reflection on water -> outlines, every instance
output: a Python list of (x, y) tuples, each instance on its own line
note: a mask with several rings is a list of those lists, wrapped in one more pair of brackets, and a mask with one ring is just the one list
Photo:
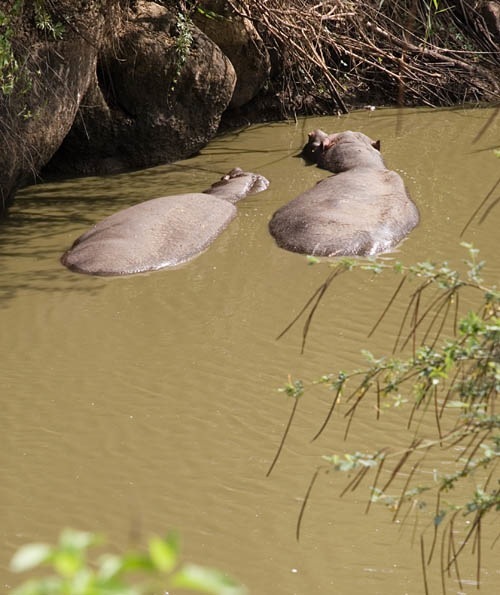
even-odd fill
[[(368, 278), (358, 272), (340, 277), (330, 288), (314, 319), (306, 352), (301, 356), (299, 326), (279, 341), (274, 340), (326, 276), (325, 266), (308, 267), (304, 257), (278, 249), (267, 232), (267, 222), (278, 207), (329, 174), (295, 159), (309, 130), (319, 127), (329, 132), (353, 129), (380, 140), (387, 165), (401, 174), (421, 212), (421, 223), (393, 257), (408, 263), (429, 259), (459, 264), (464, 256), (459, 235), (470, 215), (498, 180), (499, 168), (492, 151), (500, 136), (500, 117), (493, 121), (480, 138), (475, 138), (494, 110), (384, 110), (286, 123), (260, 125), (214, 140), (199, 156), (183, 162), (118, 176), (62, 181), (22, 190), (9, 218), (0, 227), (0, 303), (3, 428), (1, 503), (3, 512), (2, 583), (13, 584), (5, 566), (13, 550), (24, 542), (51, 540), (66, 525), (106, 532), (117, 546), (126, 547), (131, 533), (143, 536), (175, 527), (182, 533), (188, 558), (223, 568), (247, 583), (253, 593), (302, 594), (345, 593), (396, 594), (422, 592), (418, 549), (411, 547), (411, 529), (398, 530), (385, 510), (375, 508), (365, 517), (366, 492), (339, 499), (343, 480), (326, 476), (314, 493), (303, 524), (300, 544), (294, 541), (295, 523), (303, 494), (321, 454), (396, 444), (406, 437), (399, 414), (385, 415), (378, 424), (369, 406), (355, 418), (347, 445), (342, 442), (344, 422), (336, 418), (317, 442), (309, 443), (328, 411), (331, 395), (318, 387), (310, 388), (301, 402), (282, 456), (270, 478), (265, 477), (292, 405), (276, 390), (290, 375), (311, 381), (326, 372), (359, 366), (362, 347), (381, 354), (394, 339), (405, 304), (396, 304), (384, 326), (369, 340), (365, 337), (398, 283), (395, 277)], [(202, 190), (235, 166), (263, 174), (272, 182), (269, 190), (238, 203), (239, 216), (205, 254), (179, 269), (132, 277), (104, 279), (70, 273), (57, 262), (60, 255), (91, 223), (136, 202), (162, 195)], [(474, 220), (463, 238), (476, 244), (487, 261), (487, 275), (493, 283), (499, 281), (497, 210), (480, 225)], [(484, 573), (484, 592), (498, 591), (500, 576)]]

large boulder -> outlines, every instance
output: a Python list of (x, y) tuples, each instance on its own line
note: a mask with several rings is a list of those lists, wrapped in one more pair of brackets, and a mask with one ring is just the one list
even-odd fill
[(49, 3), (14, 2), (10, 0), (0, 10), (3, 26), (0, 31), (4, 53), (0, 73), (0, 213), (10, 205), (18, 186), (34, 181), (41, 167), (47, 162), (60, 145), (72, 125), (81, 100), (95, 72), (98, 51), (110, 23), (115, 17), (121, 0), (53, 0)]
[(269, 54), (265, 45), (256, 29), (250, 20), (234, 13), (225, 0), (202, 0), (201, 9), (194, 14), (194, 22), (206, 35), (211, 38), (230, 60), (236, 72), (237, 80), (229, 108), (238, 108), (250, 102), (263, 87), (268, 80), (271, 66)]
[(178, 12), (152, 2), (138, 1), (114, 39), (113, 45), (101, 53), (96, 74), (93, 78), (71, 131), (47, 168), (48, 172), (81, 173), (101, 173), (154, 165), (188, 157), (199, 151), (217, 132), (221, 115), (231, 100), (236, 81), (235, 71), (229, 60), (215, 44)]

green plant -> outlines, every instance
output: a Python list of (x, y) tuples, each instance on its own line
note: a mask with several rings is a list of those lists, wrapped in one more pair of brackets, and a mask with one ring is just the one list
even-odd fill
[(172, 90), (174, 89), (178, 81), (179, 76), (190, 53), (193, 41), (192, 27), (193, 27), (192, 21), (189, 12), (179, 12), (177, 16), (176, 28), (177, 30), (177, 35), (175, 42), (176, 63), (175, 72), (172, 84)]
[(65, 29), (64, 25), (60, 22), (54, 20), (47, 10), (46, 4), (44, 0), (36, 0), (34, 5), (35, 17), (35, 24), (37, 28), (51, 35), (54, 40), (61, 39), (64, 33)]
[(426, 4), (426, 16), (425, 29), (424, 40), (427, 42), (432, 36), (434, 32), (435, 27), (436, 19), (438, 15), (447, 11), (450, 10), (450, 7), (440, 8), (440, 4), (439, 0), (428, 0)]
[(23, 0), (16, 0), (11, 7), (6, 10), (0, 10), (0, 90), (5, 95), (10, 95), (13, 90), (19, 70), (19, 64), (14, 54), (12, 43), (15, 33), (17, 21), (21, 14), (23, 6)]
[[(327, 387), (333, 394), (328, 413), (312, 440), (321, 435), (340, 408), (346, 421), (345, 438), (358, 411), (368, 400), (375, 411), (377, 419), (386, 410), (409, 404), (408, 429), (412, 431), (412, 442), (394, 452), (384, 446), (371, 453), (337, 453), (326, 455), (312, 476), (298, 517), (297, 532), (299, 536), (310, 493), (321, 474), (342, 471), (353, 475), (342, 493), (356, 489), (373, 473), (367, 510), (373, 502), (383, 503), (393, 512), (393, 520), (414, 510), (433, 508), (431, 542), (426, 563), (432, 559), (440, 528), (443, 536), (441, 543), (442, 576), (453, 567), (460, 582), (457, 559), (469, 543), (480, 543), (482, 526), (486, 515), (500, 510), (500, 479), (497, 466), (500, 455), (500, 416), (494, 411), (500, 383), (500, 294), (496, 288), (486, 285), (482, 279), (483, 261), (479, 259), (479, 251), (469, 244), (462, 244), (469, 251), (464, 274), (444, 263), (439, 265), (427, 262), (408, 267), (398, 263), (391, 265), (383, 261), (369, 262), (346, 260), (337, 265), (292, 323), (309, 310), (303, 332), (303, 348), (313, 315), (330, 284), (340, 274), (357, 268), (379, 274), (392, 270), (403, 277), (370, 334), (376, 330), (405, 285), (415, 282), (393, 349), (393, 355), (378, 358), (366, 351), (367, 366), (350, 372), (340, 371), (324, 375), (315, 383)], [(454, 459), (456, 448), (462, 450), (452, 473), (434, 470), (431, 482), (420, 471), (424, 469), (426, 456), (432, 451), (439, 451), (441, 459)], [(459, 315), (460, 298), (467, 291), (479, 307)], [(459, 546), (455, 533), (462, 518), (464, 538)], [(410, 354), (404, 358), (393, 356), (397, 350), (409, 350)], [(434, 421), (434, 437), (428, 438), (430, 421)], [(478, 544), (475, 549), (479, 570), (481, 549)], [(475, 486), (472, 493), (464, 487), (472, 480)], [(471, 514), (473, 518), (468, 529), (464, 522)], [(424, 558), (425, 541), (422, 536), (421, 547)], [(433, 506), (429, 500), (432, 494), (434, 498)]]
[(18, 550), (11, 562), (11, 571), (21, 572), (44, 566), (51, 567), (56, 574), (47, 577), (31, 579), (14, 590), (12, 595), (140, 595), (156, 593), (164, 593), (166, 589), (188, 589), (214, 595), (244, 595), (247, 590), (221, 572), (210, 568), (189, 563), (179, 563), (179, 541), (176, 534), (170, 532), (165, 538), (153, 537), (149, 540), (147, 552), (130, 551), (123, 554), (102, 553), (95, 561), (89, 560), (89, 549), (103, 543), (102, 538), (97, 534), (67, 529), (61, 532), (58, 544), (54, 546), (38, 543), (29, 544)]
[[(31, 81), (21, 67), (20, 59), (16, 55), (13, 44), (21, 21), (24, 17), (25, 4), (24, 0), (14, 0), (6, 10), (0, 9), (0, 90), (6, 96), (12, 94), (17, 83), (23, 81), (19, 92), (24, 93), (31, 87)], [(65, 29), (62, 23), (53, 19), (47, 8), (45, 0), (36, 0), (33, 4), (34, 24), (36, 28), (50, 35), (54, 40), (61, 39)]]
[(207, 19), (214, 20), (224, 20), (224, 16), (219, 14), (200, 5), (198, 0), (184, 0), (180, 2), (180, 9), (177, 15), (176, 28), (177, 32), (177, 36), (175, 40), (176, 64), (176, 68), (171, 90), (173, 90), (178, 81), (179, 76), (192, 48), (193, 40), (193, 23), (191, 15), (195, 12)]

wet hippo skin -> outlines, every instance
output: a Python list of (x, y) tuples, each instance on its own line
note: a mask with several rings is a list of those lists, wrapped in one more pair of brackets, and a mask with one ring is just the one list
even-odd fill
[(234, 203), (248, 195), (263, 191), (268, 187), (269, 182), (262, 176), (236, 168), (204, 192), (183, 194), (152, 199), (115, 213), (95, 225), (91, 229), (75, 240), (71, 248), (62, 255), (61, 262), (72, 271), (95, 275), (125, 275), (155, 270), (178, 265), (192, 259), (209, 246), (234, 218), (237, 211)]
[(368, 256), (389, 251), (399, 244), (418, 223), (419, 219), (418, 211), (408, 194), (401, 178), (397, 173), (386, 168), (379, 149), (380, 143), (359, 132), (348, 131), (329, 135), (321, 130), (311, 132), (302, 153), (304, 158), (335, 174), (319, 183), (276, 211), (269, 224), (269, 230), (279, 246), (290, 251), (320, 256)]

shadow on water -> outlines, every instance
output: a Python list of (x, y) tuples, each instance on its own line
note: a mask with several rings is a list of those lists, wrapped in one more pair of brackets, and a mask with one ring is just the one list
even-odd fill
[(98, 287), (96, 283), (81, 283), (76, 274), (68, 272), (59, 261), (62, 254), (72, 242), (65, 232), (69, 228), (81, 228), (89, 226), (95, 221), (90, 214), (76, 213), (57, 201), (29, 199), (21, 199), (9, 215), (0, 221), (0, 305), (4, 307), (20, 293), (27, 291), (59, 292), (64, 291), (95, 291)]
[[(198, 191), (202, 191), (207, 185), (204, 180), (214, 173), (209, 167), (184, 162), (176, 164), (110, 176), (56, 180), (31, 186), (20, 190), (8, 215), (0, 220), (0, 298), (3, 305), (22, 291), (64, 292), (69, 290), (86, 292), (95, 291), (107, 282), (102, 279), (90, 278), (69, 271), (61, 265), (59, 259), (81, 233), (103, 218), (139, 202), (160, 196), (179, 193), (186, 190), (193, 191), (186, 179), (200, 179)], [(227, 172), (216, 172), (213, 181)]]

